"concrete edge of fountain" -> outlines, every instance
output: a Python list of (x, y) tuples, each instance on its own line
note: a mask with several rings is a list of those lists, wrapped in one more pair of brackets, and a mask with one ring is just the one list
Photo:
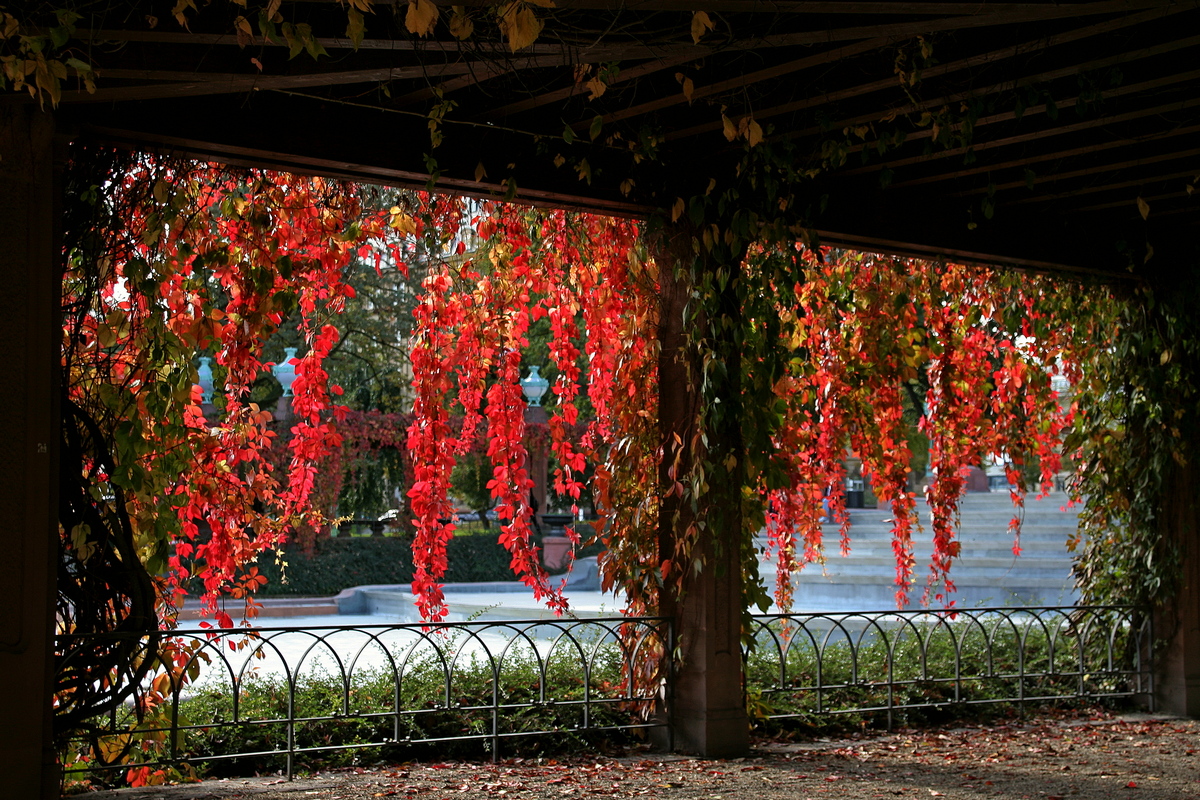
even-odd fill
[[(331, 597), (264, 597), (256, 600), (260, 605), (258, 618), (282, 618), (320, 616), (373, 615), (415, 618), (415, 600), (409, 583), (362, 585), (348, 588)], [(555, 618), (555, 613), (533, 598), (532, 589), (519, 581), (445, 583), (443, 589), (452, 619), (532, 619)], [(614, 595), (601, 593), (596, 558), (578, 559), (570, 575), (551, 576), (552, 583), (564, 581), (571, 607), (570, 617), (593, 617), (619, 615), (623, 605)], [(188, 621), (202, 618), (199, 599), (187, 598), (178, 619)]]

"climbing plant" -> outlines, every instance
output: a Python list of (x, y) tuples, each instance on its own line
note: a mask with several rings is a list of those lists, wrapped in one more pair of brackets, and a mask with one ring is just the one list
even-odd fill
[(1076, 572), (1085, 602), (1132, 602), (1159, 609), (1173, 600), (1179, 588), (1182, 556), (1195, 547), (1197, 524), (1192, 497), (1196, 461), (1198, 360), (1200, 355), (1195, 268), (1182, 267), (1167, 281), (1134, 284), (1078, 298), (1068, 313), (1090, 320), (1089, 337), (1094, 344), (1074, 394), (1079, 413), (1066, 447), (1077, 463), (1072, 491), (1082, 500)]
[[(361, 189), (341, 183), (81, 147), (71, 153), (64, 224), (61, 475), (58, 625), (68, 644), (61, 654), (55, 717), (59, 732), (87, 727), (89, 719), (127, 700), (156, 660), (133, 656), (143, 636), (154, 642), (171, 623), (187, 586), (197, 589), (206, 612), (223, 628), (254, 614), (253, 592), (265, 581), (252, 564), (259, 554), (281, 544), (293, 530), (322, 522), (322, 509), (312, 502), (319, 461), (339, 447), (338, 412), (321, 362), (339, 338), (332, 320), (352, 291), (341, 277), (351, 256), (365, 256), (368, 237), (386, 248), (408, 218), (398, 207), (364, 215)], [(289, 316), (299, 327), (306, 351), (296, 359), (293, 407), (283, 464), (272, 463), (273, 415), (249, 400), (250, 388), (264, 371), (263, 344)], [(204, 417), (194, 359), (204, 352), (215, 357), (221, 392), (219, 415)], [(164, 643), (162, 659), (188, 658)], [(129, 638), (85, 635), (125, 633)]]

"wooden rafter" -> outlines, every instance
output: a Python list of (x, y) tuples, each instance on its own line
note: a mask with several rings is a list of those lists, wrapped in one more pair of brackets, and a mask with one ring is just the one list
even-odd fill
[[(1022, 187), (1029, 188), (1031, 182), (1035, 186), (1078, 178), (1093, 177), (1099, 174), (1137, 168), (1163, 162), (1200, 156), (1200, 147), (1184, 150), (1167, 152), (1132, 160), (1093, 165), (1083, 169), (1053, 173), (1043, 176), (1035, 176), (1028, 182), (1023, 180), (1011, 181), (952, 193), (951, 196), (960, 197), (982, 194), (988, 191), (1000, 191)], [(1054, 193), (1044, 199), (1055, 199), (1071, 195), (1070, 193)], [(1200, 166), (1187, 171), (1193, 174), (1200, 172)], [(1154, 178), (1148, 178), (1145, 182), (1153, 182)]]
[[(88, 103), (242, 93), (253, 91), (381, 82), (420, 78), (431, 75), (461, 74), (470, 67), (465, 64), (446, 64), (446, 65), (358, 70), (342, 72), (324, 72), (296, 75), (235, 76), (226, 80), (194, 79), (189, 82), (170, 82), (147, 85), (98, 89), (94, 92), (76, 91), (63, 93), (63, 103)], [(32, 102), (31, 98), (26, 97), (22, 100)]]
[(1007, 201), (1005, 205), (1023, 205), (1039, 202), (1056, 202), (1067, 198), (1078, 197), (1111, 191), (1140, 187), (1180, 178), (1194, 177), (1200, 170), (1195, 167), (1184, 170), (1179, 170), (1169, 173), (1150, 176), (1142, 175), (1135, 179), (1109, 183), (1103, 183), (1074, 190), (1052, 193), (1033, 198), (1020, 198), (1015, 200)]
[(1048, 137), (1080, 132), (1118, 123), (1200, 107), (1200, 96), (1184, 100), (1128, 112), (993, 140), (975, 143), (968, 147), (949, 148), (941, 151), (903, 159), (890, 160), (879, 164), (846, 170), (843, 174), (850, 175), (877, 171), (885, 166), (891, 168), (924, 163), (966, 154), (968, 150), (977, 152), (1038, 140)]
[[(1111, 32), (1187, 10), (1181, 6), (1164, 11), (1156, 9), (1028, 41), (927, 68), (922, 71), (923, 81), (1013, 57), (1046, 50), (1052, 47)], [(689, 99), (678, 93), (603, 116), (605, 124), (772, 79), (791, 73), (886, 46), (892, 40), (881, 38), (866, 41), (713, 84), (697, 88)], [(816, 102), (829, 102), (885, 89), (896, 88), (896, 79), (891, 77), (822, 96)], [(783, 113), (800, 108), (789, 109), (784, 105), (777, 113)], [(755, 117), (770, 115), (766, 112)], [(699, 132), (698, 127), (688, 130)], [(706, 130), (716, 129), (710, 125)]]
[(1073, 148), (1023, 157), (1003, 162), (946, 172), (941, 172), (917, 178), (894, 182), (890, 185), (895, 188), (906, 188), (940, 182), (951, 181), (986, 173), (1026, 167), (1049, 161), (1059, 161), (1084, 156), (1094, 155), (1109, 150), (1145, 144), (1179, 136), (1200, 134), (1200, 125), (1178, 127), (1167, 131), (1134, 138), (1125, 138)]
[[(679, 196), (700, 191), (708, 179), (736, 169), (755, 153), (745, 134), (725, 143), (715, 102), (728, 102), (735, 127), (745, 113), (774, 128), (766, 146), (807, 168), (832, 130), (863, 127), (865, 140), (838, 141), (840, 155), (880, 152), (859, 163), (825, 162), (810, 191), (795, 189), (806, 204), (830, 193), (815, 223), (881, 250), (925, 224), (917, 209), (944, 219), (937, 236), (913, 236), (915, 250), (1015, 264), (1093, 258), (1058, 247), (1042, 221), (1057, 219), (1057, 230), (1081, 231), (1103, 218), (1114, 233), (1139, 217), (1124, 205), (1100, 210), (1096, 221), (1068, 222), (1060, 215), (1084, 202), (1104, 202), (1123, 192), (1162, 190), (1159, 172), (1185, 171), (1200, 152), (1200, 68), (1186, 56), (1200, 50), (1200, 0), (1105, 0), (1101, 2), (972, 3), (820, 2), (699, 0), (564, 0), (533, 11), (546, 25), (534, 46), (512, 54), (494, 22), (492, 4), (471, 0), (477, 33), (465, 43), (450, 39), (441, 21), (429, 39), (407, 34), (403, 16), (376, 4), (377, 23), (358, 47), (341, 33), (345, 13), (331, 0), (284, 0), (284, 17), (308, 22), (329, 58), (285, 60), (287, 43), (233, 36), (231, 17), (201, 6), (188, 31), (162, 23), (157, 30), (114, 30), (111, 22), (81, 36), (97, 55), (98, 94), (65, 93), (72, 129), (124, 131), (128, 146), (175, 148), (204, 157), (352, 178), (494, 198), (507, 188), (525, 201), (636, 215), (674, 201), (676, 193), (657, 182), (680, 181)], [(922, 65), (917, 98), (893, 73), (893, 48), (910, 48), (919, 35), (932, 42), (937, 62)], [(941, 130), (970, 126), (969, 147), (929, 147), (933, 127), (911, 124), (924, 113), (939, 115)], [(441, 97), (451, 100), (437, 151), (426, 146), (429, 106)], [(1075, 88), (1076, 74), (1120, 68), (1122, 76), (1096, 95)], [(605, 92), (588, 100), (587, 78), (616, 61)], [(708, 10), (717, 28), (692, 41), (692, 12)], [(1005, 225), (1038, 232), (1039, 242), (1019, 244)], [(1084, 95), (1083, 116), (1051, 114), (1078, 99)], [(981, 217), (978, 198), (986, 191), (1004, 192)], [(248, 137), (216, 122), (226, 117), (243, 120)], [(306, 126), (277, 128), (275, 119), (308, 118)], [(696, 81), (685, 98), (675, 71)], [(1032, 189), (1024, 189), (1023, 169), (1036, 170)], [(1155, 211), (1192, 204), (1159, 200)], [(250, 72), (251, 55), (262, 60), (264, 72)], [(382, 144), (375, 129), (406, 147)], [(880, 169), (895, 170), (885, 181), (872, 180)], [(968, 152), (980, 155), (978, 163), (961, 164)]]
[[(853, 126), (881, 120), (886, 116), (909, 114), (1017, 88), (1041, 83), (1193, 47), (1200, 45), (1200, 36), (1193, 36), (1130, 52), (1023, 77), (1016, 81), (1010, 80), (988, 86), (936, 97), (886, 113), (878, 113), (834, 123), (834, 127)], [(760, 121), (785, 114), (817, 107), (862, 94), (894, 88), (896, 84), (894, 77), (755, 111), (754, 118)], [(674, 140), (720, 130), (722, 122), (714, 121), (675, 131), (667, 139)], [(976, 121), (976, 126), (1012, 119), (1015, 112), (1004, 112)], [(1155, 88), (1148, 82), (1137, 87), (1117, 87), (1109, 92), (1110, 96)], [(815, 126), (799, 131), (787, 132), (785, 136), (792, 137), (819, 134), (822, 128)], [(1025, 110), (1023, 114), (1036, 114), (1045, 110), (1045, 106), (1035, 106)], [(912, 133), (909, 138), (919, 139), (930, 135), (929, 130)], [(854, 146), (848, 152), (856, 152), (875, 143)], [(1078, 98), (1073, 97), (1063, 100), (1064, 105), (1075, 102)]]

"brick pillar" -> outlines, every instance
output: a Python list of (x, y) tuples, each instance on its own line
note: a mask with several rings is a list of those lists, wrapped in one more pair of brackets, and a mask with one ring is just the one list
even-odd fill
[(10, 103), (0, 106), (0, 276), (6, 297), (0, 319), (0, 341), (5, 351), (6, 435), (0, 438), (0, 551), (4, 558), (5, 609), (0, 618), (0, 733), (0, 794), (14, 799), (59, 797), (52, 738), (53, 630), (57, 544), (58, 342), (59, 275), (56, 230), (57, 226), (53, 119), (32, 104)]

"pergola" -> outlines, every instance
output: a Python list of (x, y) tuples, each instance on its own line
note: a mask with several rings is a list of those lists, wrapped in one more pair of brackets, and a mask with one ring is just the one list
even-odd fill
[[(799, 0), (549, 0), (414, 2), (393, 7), (324, 0), (188, 3), (134, 0), (74, 9), (83, 16), (68, 25), (31, 1), (11, 11), (23, 35), (44, 37), (92, 73), (69, 68), (57, 106), (23, 92), (0, 96), (0, 252), (10, 304), (0, 323), (9, 359), (10, 427), (0, 465), (1, 546), (10, 560), (9, 609), (0, 624), (0, 674), (4, 679), (0, 756), (13, 797), (54, 793), (50, 752), (51, 636), (57, 541), (57, 180), (67, 141), (82, 140), (313, 174), (663, 220), (683, 236), (697, 235), (671, 212), (684, 199), (719, 192), (756, 148), (771, 148), (788, 188), (785, 212), (799, 237), (852, 247), (1118, 280), (1169, 279), (1176, 265), (1195, 262), (1200, 203), (1192, 194), (1200, 177), (1200, 7), (1196, 0), (1102, 0), (1098, 2), (806, 2)], [(744, 708), (730, 677), (739, 675), (736, 588), (711, 576), (679, 615), (697, 648), (682, 693), (678, 742), (711, 755), (744, 747)], [(1189, 610), (1175, 640), (1166, 697), (1172, 710), (1200, 714), (1200, 560), (1192, 556), (1181, 606)], [(18, 52), (16, 35), (5, 40), (0, 56)]]

